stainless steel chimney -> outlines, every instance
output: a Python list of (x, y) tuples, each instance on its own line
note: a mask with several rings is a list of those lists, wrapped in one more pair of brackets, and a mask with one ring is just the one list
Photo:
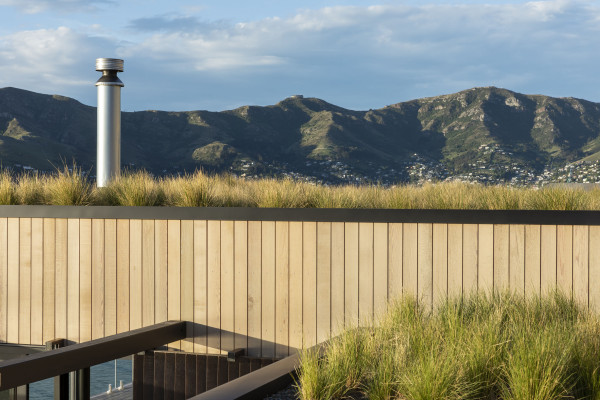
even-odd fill
[(121, 89), (124, 85), (122, 81), (117, 77), (117, 72), (123, 72), (124, 61), (120, 59), (104, 58), (98, 58), (96, 61), (96, 71), (102, 72), (102, 75), (96, 83), (98, 89), (97, 94), (97, 179), (97, 186), (102, 187), (106, 186), (110, 180), (120, 175), (121, 153), (121, 106), (120, 101), (121, 93)]

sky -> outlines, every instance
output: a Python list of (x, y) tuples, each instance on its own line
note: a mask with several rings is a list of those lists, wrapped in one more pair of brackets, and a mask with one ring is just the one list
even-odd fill
[(178, 111), (203, 110), (220, 111), (247, 105), (269, 105), (295, 94), (318, 98), (349, 109), (366, 110), (413, 99), (452, 93), (474, 87), (496, 86), (527, 94), (543, 94), (558, 97), (574, 97), (600, 102), (600, 0), (552, 0), (531, 2), (514, 0), (421, 0), (127, 0), (0, 0), (0, 87), (15, 87), (42, 93), (72, 97), (87, 105), (96, 106), (96, 81), (101, 74), (95, 71), (95, 59), (101, 57), (124, 58), (125, 72), (118, 74), (125, 85), (122, 92), (122, 110), (127, 111), (155, 110)]

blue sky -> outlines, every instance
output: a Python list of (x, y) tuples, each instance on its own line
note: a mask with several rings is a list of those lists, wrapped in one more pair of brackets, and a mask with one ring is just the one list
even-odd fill
[(218, 111), (249, 104), (262, 105), (274, 104), (293, 93), (316, 97), (350, 109), (365, 110), (412, 99), (455, 92), (477, 86), (497, 86), (524, 93), (600, 100), (600, 1), (584, 0), (512, 1), (498, 0), (474, 1), (269, 0), (238, 1), (216, 0), (0, 0), (0, 87), (11, 86), (43, 93), (64, 95), (95, 106), (95, 82), (99, 75), (94, 69), (96, 57), (116, 57), (125, 59), (125, 72), (119, 75), (124, 82), (122, 105), (125, 111), (153, 109), (176, 111), (204, 109)]

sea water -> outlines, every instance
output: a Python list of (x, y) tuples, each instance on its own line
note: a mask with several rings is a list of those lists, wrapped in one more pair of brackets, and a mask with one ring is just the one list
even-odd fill
[[(90, 392), (91, 396), (103, 393), (108, 390), (108, 385), (111, 384), (113, 388), (118, 387), (122, 379), (124, 385), (128, 383), (132, 382), (132, 359), (120, 359), (118, 360), (92, 366), (90, 370)], [(44, 400), (53, 398), (54, 388), (54, 379), (50, 378), (42, 381), (35, 382), (29, 385), (29, 395), (30, 400)], [(115, 367), (116, 369), (116, 380), (115, 377)]]

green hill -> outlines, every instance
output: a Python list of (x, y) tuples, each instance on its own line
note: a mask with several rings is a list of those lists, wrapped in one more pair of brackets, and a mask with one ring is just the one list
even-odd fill
[[(459, 93), (404, 102), (369, 111), (348, 110), (315, 98), (289, 98), (269, 107), (247, 106), (221, 112), (196, 111), (180, 112), (147, 111), (122, 113), (122, 164), (145, 168), (155, 173), (171, 173), (198, 169), (264, 175), (279, 175), (283, 173), (319, 174), (319, 168), (337, 168), (339, 179), (357, 172), (375, 181), (383, 171), (394, 170), (393, 180), (407, 179), (407, 168), (415, 159), (440, 165), (452, 174), (469, 172), (475, 164), (488, 165), (512, 162), (537, 171), (550, 162), (558, 164), (580, 160), (596, 160), (600, 158), (600, 104), (572, 98), (555, 98), (539, 95), (526, 95), (493, 87), (467, 89)], [(93, 168), (96, 149), (96, 113), (94, 108), (65, 97), (45, 95), (13, 88), (2, 88), (0, 92), (0, 156), (3, 166), (18, 164), (49, 171), (63, 160), (74, 160), (85, 168)]]

